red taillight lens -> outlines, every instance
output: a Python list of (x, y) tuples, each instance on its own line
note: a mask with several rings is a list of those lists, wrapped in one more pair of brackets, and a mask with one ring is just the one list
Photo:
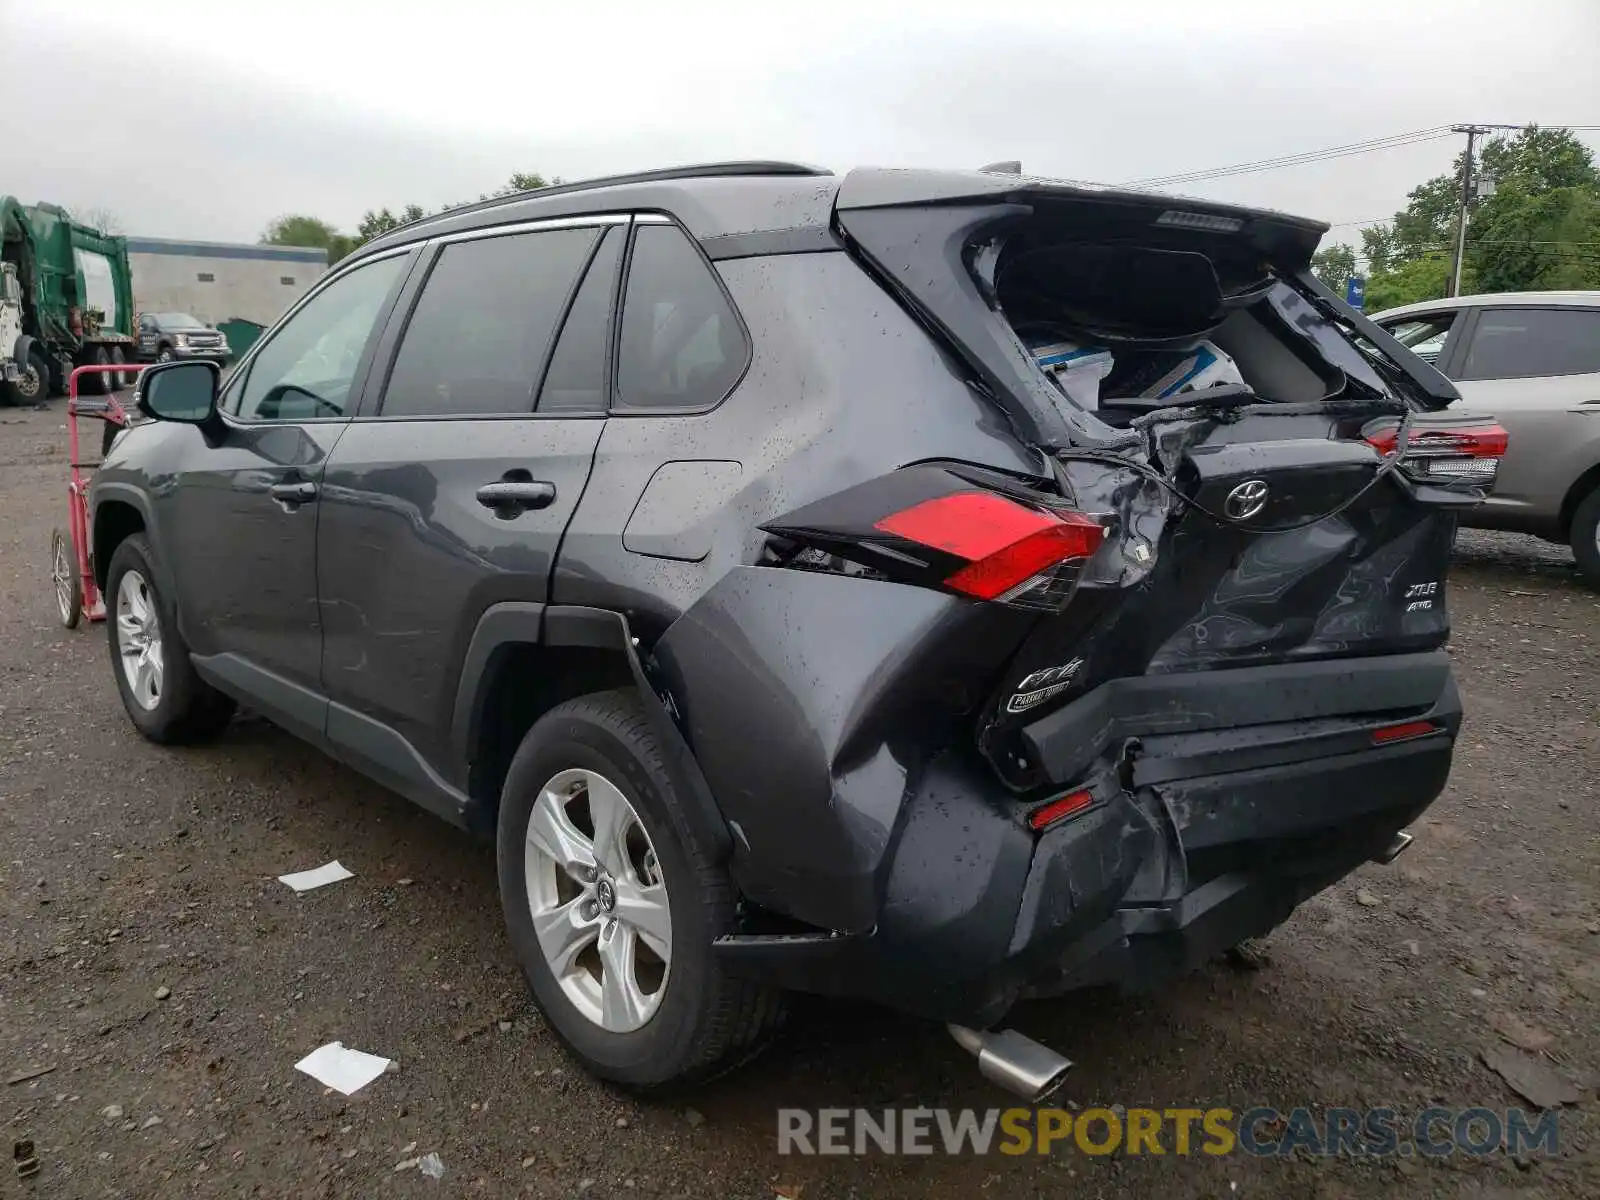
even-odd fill
[(1385, 745), (1430, 735), (1439, 731), (1441, 727), (1430, 721), (1418, 720), (1377, 728), (1372, 733), (1372, 741), (1377, 745)]
[[(1491, 488), (1496, 479), (1499, 462), (1506, 452), (1509, 440), (1506, 430), (1494, 421), (1467, 421), (1440, 428), (1430, 428), (1425, 424), (1410, 433), (1401, 467), (1412, 478), (1447, 483), (1464, 481)], [(1391, 421), (1364, 430), (1364, 439), (1382, 454), (1393, 454), (1398, 444), (1398, 425)]]
[[(1507, 431), (1497, 423), (1487, 422), (1481, 425), (1440, 430), (1416, 430), (1409, 436), (1406, 457), (1439, 457), (1498, 458), (1505, 456), (1509, 439)], [(1393, 453), (1398, 443), (1398, 426), (1371, 433), (1366, 440), (1383, 454)]]
[[(1102, 525), (1081, 513), (1033, 508), (991, 492), (971, 491), (931, 499), (885, 517), (874, 524), (879, 530), (969, 561), (944, 581), (953, 589), (979, 599), (1004, 601), (1030, 607), (1055, 608), (1061, 597), (1059, 584), (1075, 582), (1075, 569), (1099, 548), (1107, 532)], [(1074, 568), (1071, 580), (1061, 580), (1062, 568)]]
[(1080, 790), (1054, 800), (1031, 811), (1028, 817), (1029, 826), (1036, 831), (1040, 831), (1057, 822), (1089, 807), (1094, 803), (1094, 797), (1089, 790)]

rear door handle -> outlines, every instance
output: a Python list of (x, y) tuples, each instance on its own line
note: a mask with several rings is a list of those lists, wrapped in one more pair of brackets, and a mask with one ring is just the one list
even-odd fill
[(270, 485), (267, 492), (271, 498), (290, 507), (312, 502), (317, 499), (318, 489), (315, 483), (307, 481)]
[(480, 486), (475, 493), (479, 504), (496, 511), (496, 515), (508, 519), (522, 512), (547, 507), (556, 500), (556, 489), (553, 483), (546, 481), (513, 481), (502, 480)]

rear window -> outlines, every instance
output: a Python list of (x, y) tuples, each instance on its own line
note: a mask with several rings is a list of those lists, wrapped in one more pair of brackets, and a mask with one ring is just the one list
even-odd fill
[(1482, 310), (1459, 377), (1467, 381), (1555, 376), (1600, 372), (1600, 310), (1579, 308), (1500, 308)]

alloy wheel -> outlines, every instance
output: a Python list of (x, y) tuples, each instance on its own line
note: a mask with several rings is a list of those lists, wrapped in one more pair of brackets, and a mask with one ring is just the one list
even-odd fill
[(154, 710), (160, 702), (164, 684), (164, 659), (160, 622), (153, 590), (139, 570), (130, 569), (123, 574), (118, 586), (115, 617), (117, 647), (124, 678), (136, 703), (147, 711)]
[(643, 1027), (654, 1016), (664, 996), (671, 959), (671, 919), (667, 890), (654, 847), (635, 809), (619, 788), (597, 772), (576, 768), (559, 772), (540, 789), (529, 816), (524, 865), (527, 893), (536, 936), (549, 969), (568, 1000), (585, 1018), (611, 1033), (630, 1033)]

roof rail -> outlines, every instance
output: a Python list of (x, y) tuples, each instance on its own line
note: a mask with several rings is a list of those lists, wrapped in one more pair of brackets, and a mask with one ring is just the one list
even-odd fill
[(817, 166), (776, 160), (736, 160), (658, 169), (562, 183), (525, 191), (513, 192), (450, 208), (405, 222), (369, 241), (366, 245), (373, 245), (413, 226), (445, 217), (473, 213), (536, 196), (571, 194), (606, 187), (690, 179), (750, 176), (829, 176), (833, 172)]

